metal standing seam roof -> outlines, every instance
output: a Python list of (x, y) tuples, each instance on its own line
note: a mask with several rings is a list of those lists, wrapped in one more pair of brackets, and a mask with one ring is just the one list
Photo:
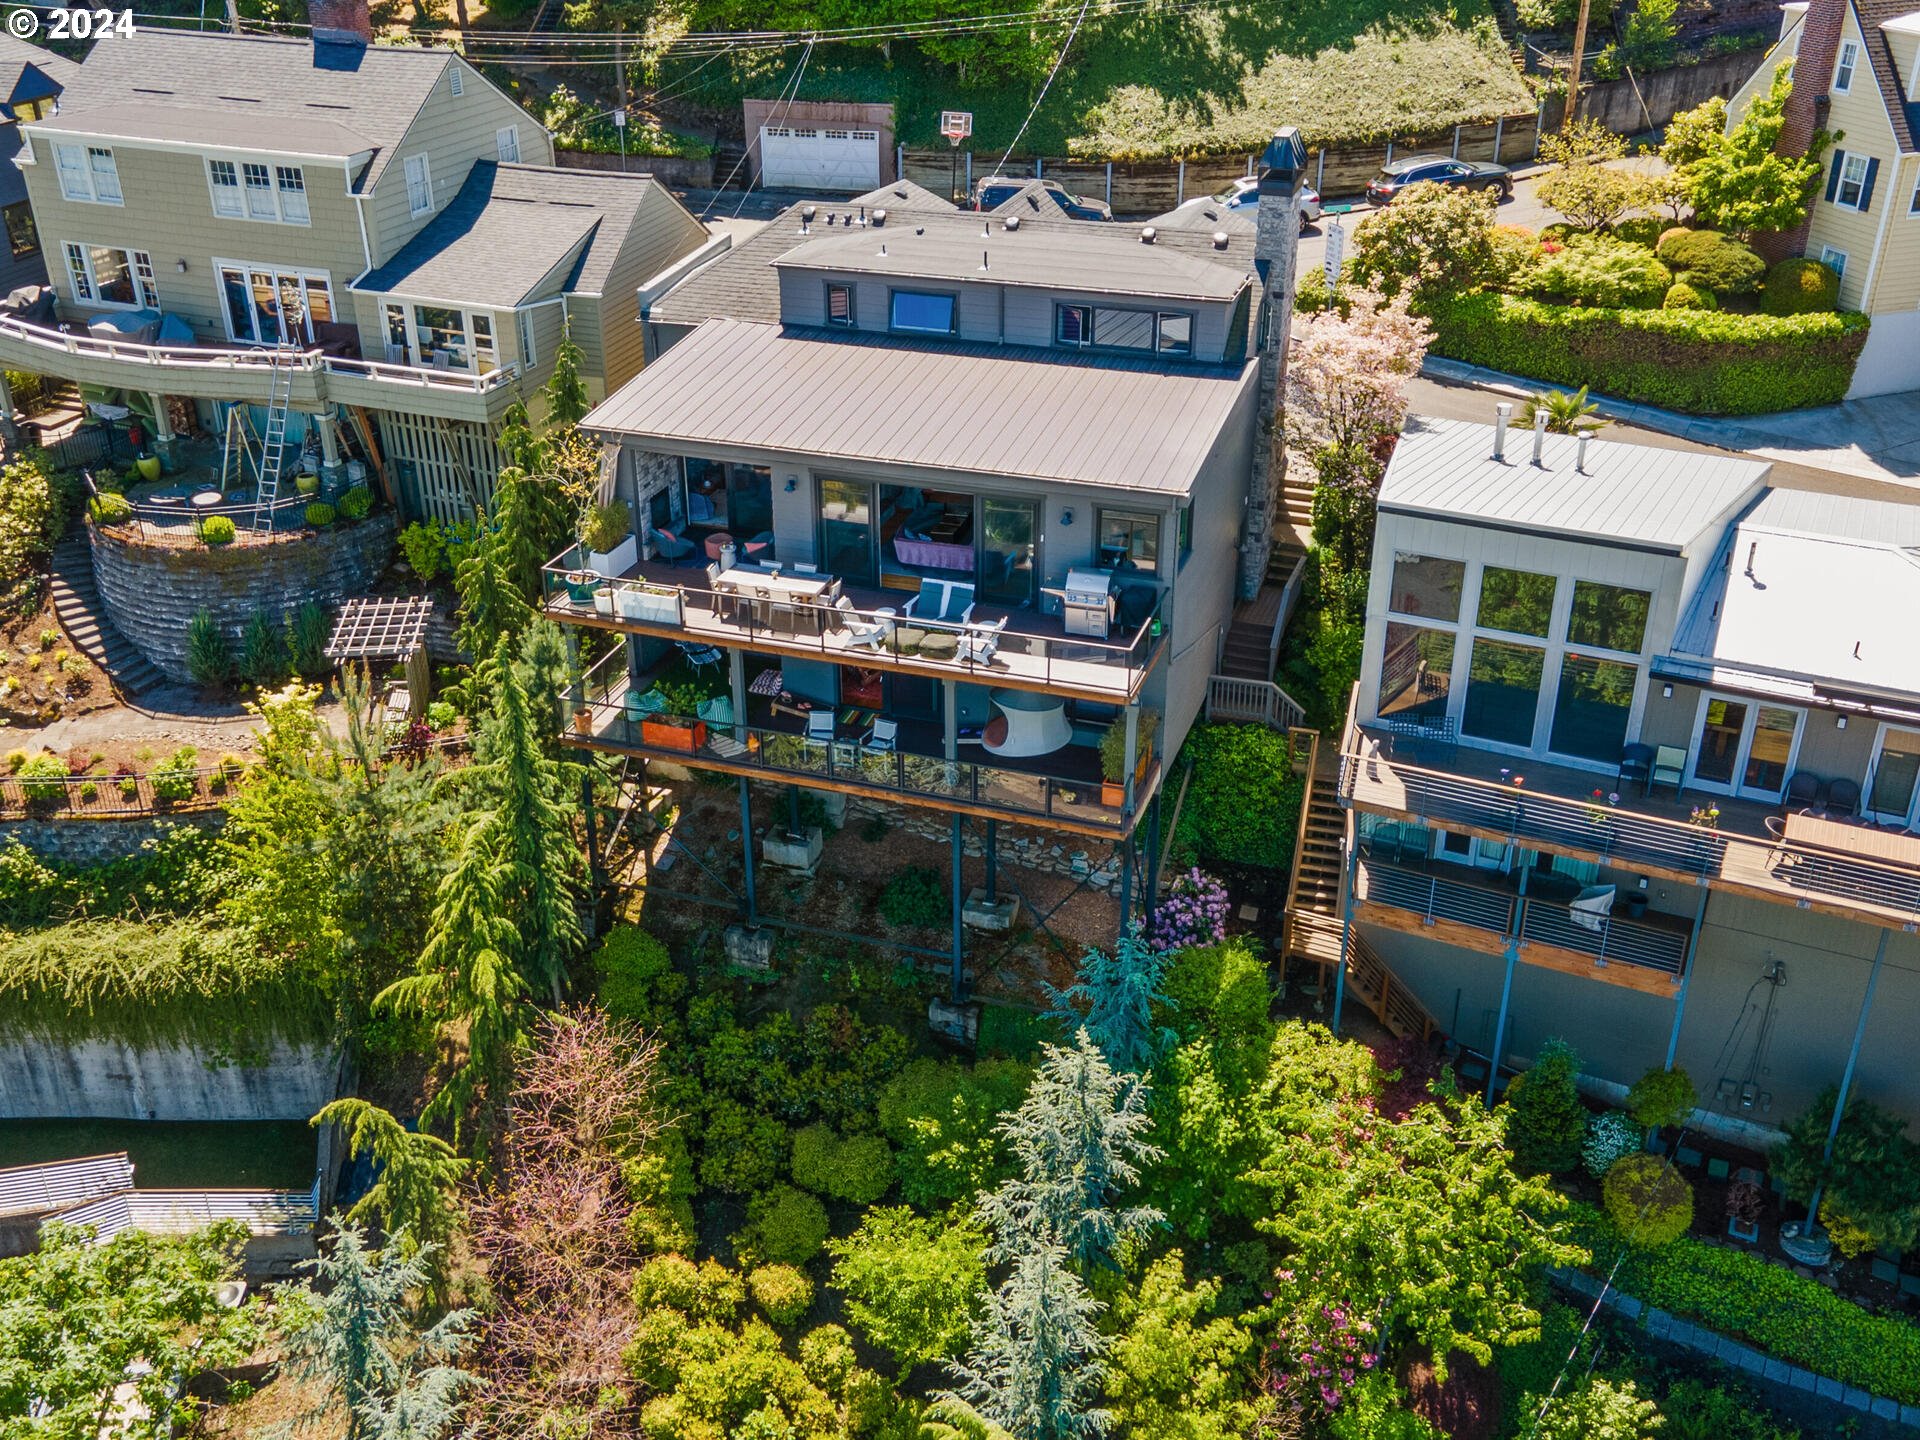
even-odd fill
[(166, 137), (215, 146), (255, 140), (263, 121), (329, 121), (365, 139), (376, 152), (358, 188), (370, 190), (448, 66), (459, 62), (452, 51), (403, 46), (369, 46), (143, 27), (132, 37), (96, 43), (63, 95), (63, 112), (51, 126), (70, 130), (89, 112), (130, 102), (155, 112), (191, 112), (167, 118), (180, 132)]
[(1533, 433), (1530, 427), (1508, 426), (1504, 461), (1493, 460), (1494, 425), (1417, 416), (1409, 418), (1379, 489), (1380, 510), (1471, 524), (1492, 524), (1594, 543), (1628, 545), (1681, 554), (1761, 489), (1772, 467), (1766, 462), (1590, 439), (1584, 472), (1575, 469), (1577, 442), (1574, 436), (1547, 435), (1541, 467), (1531, 464)]
[(1231, 417), (1253, 367), (1205, 367), (971, 344), (937, 344), (895, 337), (792, 329), (716, 318), (699, 326), (585, 418), (586, 429), (648, 441), (727, 447), (825, 459), (862, 461), (1184, 495)]

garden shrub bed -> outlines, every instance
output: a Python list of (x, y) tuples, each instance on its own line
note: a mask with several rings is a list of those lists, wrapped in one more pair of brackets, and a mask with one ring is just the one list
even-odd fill
[[(1734, 1338), (1747, 1340), (1776, 1358), (1903, 1403), (1920, 1403), (1920, 1330), (1902, 1318), (1873, 1316), (1819, 1284), (1752, 1254), (1683, 1237), (1657, 1250), (1629, 1249), (1613, 1281), (1623, 1293)], [(1575, 1200), (1566, 1215), (1575, 1240), (1593, 1251), (1595, 1272), (1601, 1274), (1621, 1245), (1618, 1230), (1595, 1208)]]
[(1868, 317), (1853, 312), (1780, 316), (1699, 311), (1560, 306), (1492, 292), (1453, 297), (1434, 306), (1435, 354), (1570, 387), (1585, 385), (1610, 396), (1695, 414), (1745, 415), (1837, 403), (1845, 397), (1868, 330)]

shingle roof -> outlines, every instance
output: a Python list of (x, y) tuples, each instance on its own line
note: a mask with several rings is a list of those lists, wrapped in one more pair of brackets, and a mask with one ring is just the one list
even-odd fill
[(951, 213), (959, 209), (952, 202), (911, 180), (903, 178), (854, 198), (846, 203), (858, 207), (882, 207), (892, 209), (901, 208), (922, 211)]
[(1547, 435), (1541, 467), (1531, 464), (1533, 432), (1516, 424), (1508, 429), (1504, 460), (1493, 460), (1494, 426), (1417, 416), (1409, 418), (1379, 489), (1380, 510), (1471, 523), (1491, 524), (1602, 544), (1622, 544), (1682, 554), (1725, 519), (1760, 490), (1771, 467), (1765, 462), (1590, 439), (1584, 470), (1575, 470), (1577, 442), (1573, 436)]
[(393, 46), (361, 46), (141, 27), (134, 36), (96, 44), (65, 94), (58, 128), (72, 129), (95, 109), (130, 102), (150, 111), (179, 110), (197, 112), (174, 120), (193, 129), (190, 138), (210, 144), (233, 143), (238, 135), (253, 139), (263, 121), (329, 121), (365, 138), (377, 151), (360, 185), (371, 189), (438, 80), (455, 60), (452, 51)]
[(1854, 0), (1854, 7), (1866, 41), (1866, 47), (1877, 83), (1882, 94), (1897, 143), (1903, 153), (1916, 151), (1916, 135), (1920, 133), (1920, 103), (1915, 103), (1907, 92), (1887, 34), (1880, 25), (1914, 13), (1914, 0)]
[(638, 209), (650, 200), (673, 204), (651, 176), (479, 162), (474, 164), (457, 196), (386, 264), (360, 280), (353, 288), (367, 293), (393, 293), (510, 308), (519, 303), (586, 241), (585, 248), (563, 279), (569, 293), (600, 294)]
[(292, 156), (344, 158), (378, 149), (373, 140), (335, 118), (317, 115), (289, 115), (269, 112), (248, 116), (243, 127), (237, 124), (229, 109), (149, 104), (136, 100), (103, 104), (63, 104), (60, 114), (35, 124), (36, 132), (79, 135), (106, 140), (171, 142), (203, 145), (210, 149), (261, 151)]
[(37, 45), (17, 38), (0, 29), (0, 90), (11, 105), (58, 95), (79, 71), (79, 64)]
[[(685, 280), (650, 309), (651, 321), (689, 326), (717, 316), (776, 324), (780, 318), (778, 276), (773, 264), (810, 242), (837, 242), (852, 234), (851, 249), (885, 235), (891, 248), (895, 235), (905, 232), (911, 245), (916, 227), (947, 238), (942, 243), (978, 265), (983, 216), (955, 209), (891, 211), (884, 228), (843, 230), (841, 219), (856, 219), (858, 201), (842, 205), (816, 202), (810, 237), (801, 233), (800, 204), (788, 208), (744, 242)], [(1132, 252), (1143, 251), (1168, 268), (1197, 259), (1224, 273), (1243, 277), (1253, 272), (1254, 227), (1230, 225), (1227, 247), (1214, 249), (1208, 230), (1166, 230), (1151, 248), (1140, 243), (1135, 227), (1062, 220), (1023, 221), (1017, 236), (1004, 236), (997, 221), (987, 243), (996, 269), (986, 278), (971, 270), (966, 277), (1021, 283), (998, 266), (1011, 240), (1044, 240), (1044, 250), (1068, 276), (1061, 287), (1085, 291), (1114, 254), (1108, 247), (1127, 250), (1127, 265), (1138, 264)]]
[(1230, 422), (1256, 367), (1200, 367), (1000, 346), (946, 344), (714, 319), (699, 326), (585, 418), (586, 428), (654, 441), (871, 462), (1174, 494), (1188, 493), (1218, 436)]

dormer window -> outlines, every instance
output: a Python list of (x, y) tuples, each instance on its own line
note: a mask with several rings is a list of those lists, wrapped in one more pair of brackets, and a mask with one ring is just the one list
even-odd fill
[(848, 328), (854, 325), (854, 297), (852, 288), (848, 285), (831, 283), (826, 286), (826, 323), (830, 326)]
[(1055, 343), (1064, 346), (1118, 349), (1183, 356), (1192, 354), (1193, 316), (1183, 312), (1160, 312), (1071, 304), (1056, 305)]
[(949, 293), (896, 290), (891, 292), (890, 327), (893, 331), (934, 335), (952, 335), (956, 328), (956, 297)]

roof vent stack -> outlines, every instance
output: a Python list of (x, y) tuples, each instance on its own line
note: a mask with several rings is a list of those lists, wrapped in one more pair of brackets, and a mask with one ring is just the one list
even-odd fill
[(1757, 541), (1751, 541), (1744, 574), (1748, 578), (1752, 578), (1754, 574), (1755, 563), (1757, 558)]
[(1590, 431), (1583, 427), (1578, 434), (1576, 450), (1576, 472), (1586, 474), (1586, 459), (1588, 442), (1590, 438)]
[(990, 271), (989, 256), (988, 251), (983, 248), (982, 257), (982, 264), (980, 268), (982, 272)]
[(1229, 243), (1229, 237), (1226, 231), (1214, 231), (1211, 237), (1213, 247), (1217, 250), (1225, 250)]
[(871, 223), (878, 228), (884, 226), (888, 217), (888, 211), (884, 208), (876, 208), (873, 213)]
[(1003, 227), (1006, 232), (1017, 232), (1020, 226), (1020, 217), (1016, 215), (1006, 217)]
[[(801, 234), (808, 234), (816, 214), (816, 207), (810, 204), (802, 207), (801, 214)], [(828, 221), (831, 225), (832, 217), (830, 213)]]
[(1544, 467), (1544, 445), (1549, 416), (1544, 408), (1536, 411), (1534, 419), (1534, 435), (1532, 451), (1532, 462), (1535, 467)]
[(1141, 229), (1140, 236), (1142, 243), (1152, 245), (1157, 237), (1157, 229), (1149, 224)]
[(1504, 448), (1507, 430), (1513, 404), (1504, 401), (1496, 404), (1496, 416), (1493, 451), (1491, 458), (1497, 462), (1504, 462)]

